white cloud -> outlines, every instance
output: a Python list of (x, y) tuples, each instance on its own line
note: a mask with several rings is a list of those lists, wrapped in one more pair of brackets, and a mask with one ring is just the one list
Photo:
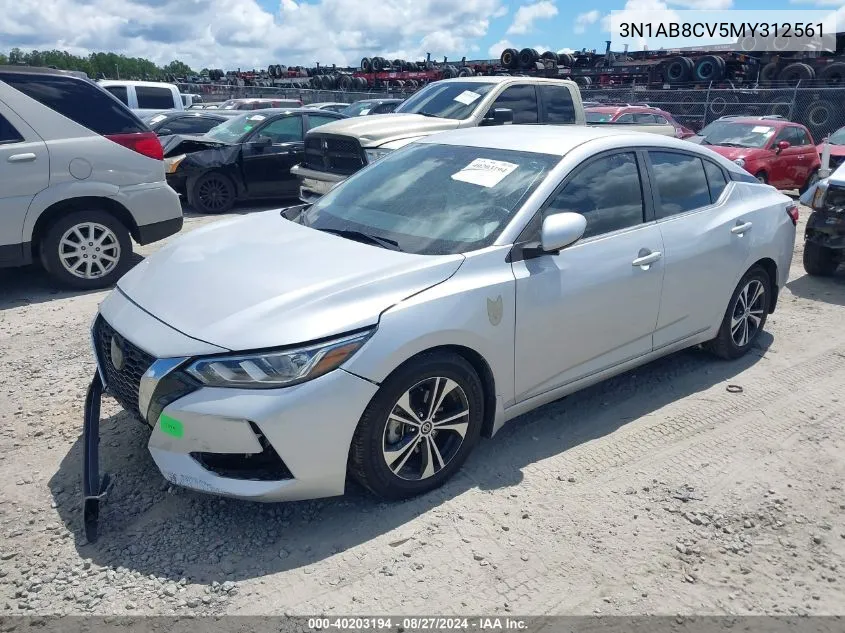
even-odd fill
[(587, 26), (596, 23), (600, 17), (600, 12), (597, 10), (593, 10), (588, 12), (579, 14), (576, 18), (574, 23), (573, 32), (577, 34), (581, 34), (585, 32)]
[(163, 64), (177, 58), (196, 68), (262, 68), (271, 63), (312, 66), (315, 62), (356, 65), (362, 57), (376, 55), (420, 59), (429, 51), (434, 57), (465, 55), (488, 31), (490, 16), (503, 15), (502, 0), (465, 0), (458, 5), (446, 0), (380, 0), (377, 9), (363, 11), (357, 0), (320, 0), (316, 2), (281, 0), (275, 13), (263, 9), (256, 0), (128, 0), (120, 3), (107, 0), (32, 0), (8, 3), (0, 13), (0, 39), (4, 51), (16, 46), (25, 50), (61, 48), (77, 55), (97, 51), (111, 51), (150, 59)]
[(554, 3), (548, 0), (542, 0), (534, 4), (522, 6), (516, 11), (513, 22), (507, 31), (507, 34), (525, 34), (530, 32), (534, 26), (534, 22), (538, 20), (551, 18), (558, 14), (558, 10)]
[(490, 46), (488, 50), (488, 54), (491, 59), (495, 58), (499, 58), (504, 50), (508, 48), (516, 48), (516, 46), (510, 41), (506, 39), (503, 39)]
[(559, 54), (571, 54), (577, 52), (573, 49), (569, 48), (565, 48), (555, 51)]

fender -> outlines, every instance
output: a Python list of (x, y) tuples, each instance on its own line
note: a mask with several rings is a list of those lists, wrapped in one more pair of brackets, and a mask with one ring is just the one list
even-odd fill
[(31, 242), (35, 224), (46, 209), (59, 202), (66, 201), (70, 199), (84, 197), (114, 198), (119, 192), (120, 188), (116, 185), (95, 181), (72, 181), (51, 185), (37, 194), (30, 203), (24, 221), (22, 231), (22, 242)]

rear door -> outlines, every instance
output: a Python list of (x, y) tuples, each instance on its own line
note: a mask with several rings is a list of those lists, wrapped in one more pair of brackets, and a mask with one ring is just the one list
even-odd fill
[(662, 235), (665, 252), (665, 271), (660, 311), (654, 337), (655, 350), (677, 343), (701, 333), (719, 323), (740, 274), (750, 254), (750, 231), (754, 229), (751, 219), (742, 214), (743, 208), (741, 197), (729, 182), (728, 175), (716, 163), (693, 154), (674, 150), (648, 150), (648, 159), (657, 222)]
[[(300, 163), (304, 154), (303, 116), (296, 114), (283, 115), (266, 122), (267, 115), (255, 113), (250, 120), (255, 119), (256, 130), (243, 146), (243, 171), (249, 197), (283, 197), (296, 195), (298, 188), (298, 180), (290, 171), (293, 166)], [(258, 141), (262, 137), (271, 139), (270, 145), (261, 145)]]
[(27, 211), (34, 196), (49, 185), (49, 156), (45, 142), (14, 112), (0, 100), (0, 184), (0, 263), (23, 263), (25, 255), (23, 243), (24, 222)]
[(543, 123), (552, 125), (575, 124), (576, 120), (575, 108), (572, 100), (572, 96), (570, 90), (564, 86), (558, 86), (546, 84), (539, 84), (537, 88), (541, 104), (541, 118)]

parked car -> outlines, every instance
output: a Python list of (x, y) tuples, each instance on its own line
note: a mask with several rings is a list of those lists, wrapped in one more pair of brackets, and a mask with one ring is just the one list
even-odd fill
[(675, 138), (687, 138), (696, 134), (693, 130), (681, 124), (669, 113), (658, 108), (645, 105), (613, 104), (604, 104), (596, 106), (585, 107), (585, 111), (587, 124), (598, 123), (622, 123), (648, 125), (663, 125), (670, 124), (675, 129)]
[(366, 100), (360, 100), (346, 106), (344, 109), (339, 111), (347, 117), (353, 117), (380, 114), (385, 114), (393, 112), (398, 105), (404, 101), (401, 99), (370, 99)]
[[(796, 232), (797, 207), (789, 197), (759, 183), (733, 163), (705, 149), (671, 137), (574, 126), (503, 126), (433, 134), (386, 156), (348, 179), (314, 204), (254, 214), (190, 232), (140, 263), (101, 304), (92, 337), (99, 370), (90, 387), (83, 446), (96, 447), (99, 397), (104, 383), (124, 408), (153, 427), (148, 446), (165, 479), (204, 492), (262, 501), (294, 500), (343, 494), (348, 473), (380, 498), (399, 499), (430, 491), (454, 475), (482, 435), (492, 436), (507, 420), (589, 385), (684, 348), (703, 343), (720, 358), (738, 359), (755, 345), (788, 275)], [(86, 499), (97, 495), (100, 480), (95, 455), (86, 453)], [(117, 344), (126, 360), (122, 370), (110, 350)]]
[(303, 105), (301, 101), (297, 99), (285, 99), (281, 98), (277, 99), (267, 98), (245, 98), (241, 99), (231, 99), (224, 102), (218, 106), (218, 109), (227, 110), (251, 110), (285, 108), (297, 108)]
[(52, 278), (65, 285), (84, 290), (112, 285), (129, 267), (132, 253), (132, 239), (141, 244), (151, 243), (180, 231), (183, 220), (178, 198), (165, 181), (161, 145), (156, 135), (125, 106), (91, 80), (57, 70), (17, 66), (0, 66), (0, 251), (0, 266), (20, 266), (39, 260)]
[(703, 145), (733, 161), (763, 183), (769, 184), (779, 189), (799, 189), (802, 193), (817, 181), (820, 164), (820, 157), (809, 130), (802, 125), (778, 118), (756, 117), (724, 117), (711, 123), (688, 140)]
[(190, 135), (202, 135), (223, 122), (241, 114), (236, 111), (216, 111), (190, 110), (188, 111), (168, 111), (146, 115), (141, 118), (158, 136), (166, 136), (175, 134)]
[(173, 135), (163, 141), (167, 181), (173, 189), (183, 195), (196, 210), (205, 213), (220, 213), (228, 211), (237, 200), (294, 197), (297, 192), (297, 180), (290, 172), (291, 167), (301, 161), (304, 153), (303, 136), (306, 131), (332, 121), (344, 118), (341, 114), (328, 111), (296, 108), (287, 110), (279, 109), (258, 110), (232, 117), (201, 136)]
[(845, 163), (841, 163), (829, 177), (817, 183), (801, 196), (800, 201), (813, 209), (805, 227), (803, 259), (804, 270), (810, 275), (819, 276), (828, 276), (833, 274), (841, 263), (845, 262)]
[[(831, 134), (828, 138), (830, 145), (830, 156), (829, 167), (831, 171), (835, 170), (840, 166), (845, 163), (845, 127), (842, 127)], [(821, 156), (824, 149), (824, 141), (817, 146), (817, 150)]]
[(100, 80), (99, 84), (131, 109), (143, 113), (153, 113), (165, 110), (184, 110), (182, 96), (177, 87), (173, 84), (158, 82), (114, 80)]
[(306, 107), (313, 109), (325, 110), (329, 110), (335, 112), (340, 112), (349, 107), (350, 103), (332, 102), (319, 102), (310, 104)]

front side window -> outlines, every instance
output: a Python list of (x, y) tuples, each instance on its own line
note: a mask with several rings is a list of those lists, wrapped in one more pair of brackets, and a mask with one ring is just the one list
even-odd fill
[(21, 142), (24, 140), (22, 136), (6, 118), (0, 115), (0, 144), (7, 144)]
[[(491, 91), (496, 84), (492, 83), (453, 81), (439, 81), (430, 84), (415, 93), (397, 107), (394, 111), (398, 113), (414, 113), (432, 117), (462, 120), (468, 118), (474, 111), (485, 95)], [(343, 111), (350, 116), (357, 116)]]
[(586, 217), (587, 223), (584, 238), (591, 237), (641, 224), (644, 219), (643, 198), (639, 171), (634, 153), (619, 153), (596, 159), (575, 173), (564, 187), (554, 198), (544, 212), (544, 216), (565, 212), (576, 212)]
[(173, 94), (170, 89), (150, 86), (135, 86), (135, 90), (138, 103), (138, 108), (145, 109), (172, 109), (174, 106)]
[(553, 124), (571, 124), (575, 123), (575, 110), (569, 89), (563, 86), (557, 86), (545, 84), (540, 84), (539, 89), (545, 108), (546, 123)]
[(710, 205), (711, 201), (710, 192), (702, 161), (699, 157), (686, 154), (671, 152), (649, 151), (649, 155), (655, 177), (655, 184), (659, 199), (657, 214), (658, 219), (689, 211)]
[(507, 88), (495, 101), (490, 108), (490, 112), (497, 108), (506, 108), (513, 111), (513, 124), (534, 124), (538, 123), (538, 107), (535, 87), (532, 85), (520, 85)]
[(258, 131), (258, 135), (262, 137), (268, 137), (272, 140), (273, 144), (280, 144), (303, 141), (302, 120), (300, 116), (285, 116), (271, 122)]
[(509, 223), (523, 202), (547, 176), (549, 171), (561, 160), (559, 156), (499, 149), (419, 143), (410, 145), (389, 154), (351, 177), (321, 198), (299, 217), (300, 223), (319, 230), (334, 231), (354, 231), (396, 242), (402, 251), (418, 254), (450, 254), (466, 252), (489, 246)]

